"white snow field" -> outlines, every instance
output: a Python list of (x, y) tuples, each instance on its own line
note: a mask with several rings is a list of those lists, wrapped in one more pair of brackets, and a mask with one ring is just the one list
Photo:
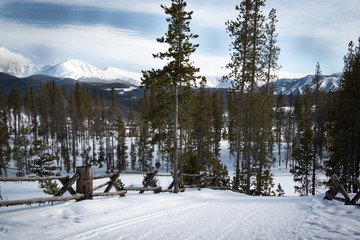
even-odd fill
[[(360, 239), (360, 206), (345, 206), (342, 202), (323, 200), (325, 188), (319, 188), (317, 196), (300, 197), (294, 191), (292, 176), (285, 167), (273, 167), (275, 188), (279, 182), (285, 190), (285, 197), (276, 197), (250, 196), (230, 191), (203, 189), (187, 189), (182, 194), (166, 193), (154, 194), (150, 192), (140, 193), (128, 191), (125, 197), (114, 196), (110, 197), (97, 197), (93, 200), (58, 202), (51, 204), (39, 204), (5, 207), (0, 207), (0, 240), (25, 239), (31, 240), (48, 239), (151, 239), (303, 239)], [(47, 197), (38, 186), (38, 182), (0, 182), (0, 194), (4, 200), (8, 200)], [(141, 186), (143, 175), (121, 174), (120, 179), (127, 186)], [(234, 175), (234, 169), (233, 162), (229, 160), (226, 143), (222, 141), (222, 161), (227, 165), (231, 179)], [(164, 188), (170, 185), (172, 178), (168, 177), (158, 177), (158, 184)], [(104, 169), (96, 169), (92, 170), (94, 175), (104, 174)], [(109, 180), (108, 178), (94, 181), (95, 186)]]
[[(109, 239), (360, 239), (360, 208), (356, 206), (346, 206), (336, 201), (328, 201), (323, 199), (324, 194), (308, 197), (272, 197), (250, 196), (229, 191), (204, 189), (200, 191), (196, 189), (187, 189), (182, 194), (166, 193), (155, 194), (148, 192), (141, 194), (129, 191), (123, 199), (117, 196), (109, 197), (98, 197), (92, 200), (60, 202), (43, 205), (0, 207), (0, 239), (8, 240), (13, 239)], [(42, 191), (37, 189), (37, 183), (8, 183), (1, 183), (3, 196), (7, 195), (14, 199), (21, 198), (25, 196), (40, 197)], [(129, 175), (123, 178), (128, 182), (141, 180), (142, 176)], [(160, 184), (167, 185), (170, 179), (160, 178)], [(25, 192), (17, 190), (25, 187)]]

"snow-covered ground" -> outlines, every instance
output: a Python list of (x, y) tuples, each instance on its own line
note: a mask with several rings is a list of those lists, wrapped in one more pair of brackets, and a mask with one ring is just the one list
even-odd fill
[[(284, 166), (272, 168), (275, 176), (275, 188), (280, 182), (285, 191), (286, 197), (272, 197), (250, 196), (229, 191), (204, 189), (200, 191), (196, 189), (188, 189), (184, 192), (179, 194), (167, 193), (154, 194), (150, 191), (143, 194), (129, 191), (123, 199), (117, 196), (109, 197), (97, 197), (92, 200), (78, 202), (72, 201), (41, 205), (4, 207), (0, 207), (0, 239), (124, 239), (360, 239), (360, 208), (356, 206), (346, 206), (339, 202), (323, 200), (324, 192), (320, 193), (315, 196), (305, 197), (298, 197), (293, 188), (292, 175)], [(1, 194), (4, 200), (9, 200), (42, 197), (46, 196), (38, 186), (37, 182), (27, 183), (0, 182)], [(123, 175), (119, 177), (126, 186), (141, 186), (142, 175)], [(222, 160), (229, 167), (230, 177), (233, 177), (233, 162), (229, 160), (225, 142), (223, 142)], [(168, 177), (158, 177), (159, 184), (165, 188), (171, 183), (172, 179)], [(108, 180), (108, 179), (96, 180), (95, 186)], [(103, 170), (94, 169), (94, 175), (101, 174)]]
[(254, 197), (227, 191), (187, 189), (184, 193), (177, 194), (169, 193), (154, 194), (149, 192), (141, 195), (135, 192), (128, 192), (125, 198), (113, 197), (102, 197), (80, 202), (73, 201), (42, 205), (8, 207), (0, 209), (0, 239), (98, 239), (360, 239), (359, 221), (360, 223), (359, 206), (346, 206), (339, 202), (323, 200), (323, 193), (312, 197)]

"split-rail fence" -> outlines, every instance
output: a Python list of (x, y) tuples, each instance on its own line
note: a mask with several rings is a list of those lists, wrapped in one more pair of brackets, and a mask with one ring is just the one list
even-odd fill
[[(324, 198), (328, 200), (335, 200), (340, 201), (345, 203), (345, 205), (356, 205), (360, 206), (360, 204), (356, 204), (360, 199), (360, 183), (359, 179), (353, 177), (352, 181), (350, 176), (343, 176), (339, 179), (336, 175), (332, 175), (334, 176), (331, 176), (330, 185), (330, 189), (325, 193), (325, 197)], [(349, 185), (348, 184), (357, 186), (357, 191), (358, 191), (356, 195), (352, 198), (351, 199), (346, 189), (346, 185)], [(344, 197), (337, 197), (338, 193), (339, 193)]]
[[(143, 193), (146, 191), (153, 191), (154, 193), (167, 192), (174, 192), (174, 180), (165, 190), (160, 186), (150, 186), (155, 177), (173, 177), (173, 173), (166, 174), (160, 173), (156, 170), (153, 172), (142, 172), (118, 171), (100, 175), (93, 175), (91, 167), (78, 167), (75, 174), (71, 177), (67, 176), (31, 177), (0, 177), (0, 182), (44, 181), (51, 180), (58, 180), (63, 185), (54, 196), (49, 197), (15, 200), (0, 201), (0, 207), (18, 205), (29, 205), (39, 203), (39, 204), (48, 202), (51, 203), (58, 201), (63, 201), (74, 200), (79, 201), (88, 199), (92, 200), (94, 197), (119, 195), (120, 197), (124, 197), (127, 191), (139, 191), (139, 193)], [(185, 188), (198, 188), (207, 187), (215, 189), (227, 189), (227, 181), (218, 176), (208, 177), (203, 174), (189, 174), (179, 172), (178, 175), (180, 178), (185, 177), (190, 177), (194, 178), (192, 185), (179, 186), (180, 193), (181, 192), (185, 191)], [(119, 181), (120, 174), (141, 174), (146, 175), (146, 180), (142, 187), (122, 187)], [(110, 180), (97, 186), (93, 186), (93, 180), (108, 178)], [(104, 187), (106, 187), (103, 192), (94, 192)], [(63, 196), (67, 191), (71, 194), (68, 196)], [(76, 182), (76, 191), (74, 190), (73, 186)], [(115, 187), (115, 191), (111, 192), (109, 191)]]

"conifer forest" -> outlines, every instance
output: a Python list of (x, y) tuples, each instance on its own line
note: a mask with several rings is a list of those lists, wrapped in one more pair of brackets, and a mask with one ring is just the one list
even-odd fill
[[(360, 42), (350, 42), (344, 57), (344, 66), (339, 89), (333, 89), (326, 93), (322, 86), (321, 62), (314, 65), (314, 82), (303, 92), (289, 95), (275, 94), (276, 71), (281, 67), (276, 63), (281, 50), (277, 44), (277, 20), (276, 9), (265, 12), (265, 0), (254, 1), (244, 0), (236, 6), (237, 19), (227, 21), (224, 27), (231, 39), (230, 50), (230, 61), (226, 66), (230, 73), (221, 80), (231, 82), (231, 87), (222, 91), (206, 88), (206, 77), (200, 76), (199, 71), (190, 58), (199, 46), (195, 41), (199, 36), (191, 30), (192, 13), (184, 0), (172, 0), (170, 5), (161, 5), (167, 17), (168, 31), (156, 41), (169, 47), (162, 52), (153, 52), (154, 59), (163, 60), (163, 67), (156, 69), (143, 69), (141, 86), (144, 90), (144, 96), (135, 100), (138, 107), (128, 106), (124, 108), (113, 87), (110, 97), (91, 91), (87, 86), (78, 82), (73, 90), (60, 86), (51, 81), (40, 85), (37, 90), (29, 87), (23, 92), (16, 86), (8, 95), (0, 91), (0, 176), (7, 176), (10, 168), (15, 170), (17, 176), (33, 175), (40, 176), (55, 175), (57, 171), (75, 172), (77, 165), (92, 166), (108, 170), (131, 170), (135, 171), (160, 170), (168, 172), (201, 173), (211, 176), (218, 175), (229, 180), (228, 187), (241, 192), (254, 195), (273, 195), (274, 180), (271, 168), (275, 165), (282, 165), (289, 169), (297, 185), (295, 190), (302, 196), (313, 195), (321, 183), (317, 174), (359, 177), (360, 157)], [(235, 171), (235, 175), (229, 175), (227, 167), (220, 161), (221, 142), (226, 142)], [(350, 191), (358, 192), (355, 184)], [(275, 156), (283, 151), (287, 154)], [(174, 181), (181, 181), (174, 176)]]

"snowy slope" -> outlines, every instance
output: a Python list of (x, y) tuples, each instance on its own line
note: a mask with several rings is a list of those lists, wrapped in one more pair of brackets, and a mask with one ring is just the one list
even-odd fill
[(136, 86), (140, 85), (141, 74), (112, 67), (109, 67), (104, 70), (102, 70), (92, 65), (78, 60), (73, 59), (69, 59), (53, 66), (49, 66), (37, 65), (29, 63), (15, 63), (4, 65), (0, 65), (0, 71), (20, 78), (23, 78), (38, 74), (43, 75), (60, 78), (69, 78), (85, 82), (92, 82), (96, 81), (105, 82), (124, 82), (129, 83)]
[(121, 79), (137, 86), (141, 85), (140, 84), (140, 80), (142, 76), (142, 74), (124, 70), (118, 68), (112, 67), (107, 67), (103, 72), (107, 75), (109, 79)]
[(206, 76), (207, 84), (206, 86), (210, 88), (217, 88), (217, 87), (219, 84), (221, 80), (221, 77), (217, 76)]
[(122, 81), (127, 82), (134, 85), (139, 85), (141, 74), (136, 73), (111, 67), (109, 67), (104, 70), (102, 70), (90, 64), (77, 60), (72, 59), (68, 59), (68, 60), (44, 70), (39, 73), (40, 74), (62, 78), (70, 78), (81, 81), (86, 82), (100, 81), (111, 82), (115, 82)]
[(89, 77), (97, 77), (101, 79), (107, 80), (108, 79), (107, 75), (103, 73), (103, 71), (87, 63), (77, 60), (72, 59), (68, 59), (68, 60), (44, 70), (40, 72), (40, 74), (45, 75), (61, 78), (70, 78), (78, 80), (79, 79)]
[[(281, 90), (282, 91), (284, 95), (289, 95), (290, 93), (297, 94), (298, 90), (302, 94), (305, 90), (308, 85), (311, 89), (312, 88), (314, 87), (312, 83), (313, 79), (314, 79), (314, 75), (309, 75), (305, 77), (298, 79), (282, 79), (278, 80), (275, 82), (276, 88), (276, 94), (279, 94)], [(321, 87), (327, 92), (328, 92), (333, 88), (337, 90), (339, 89), (340, 81), (342, 74), (340, 73), (336, 73), (338, 74), (328, 75), (322, 76), (322, 82)]]
[(0, 65), (0, 72), (6, 73), (20, 78), (27, 77), (36, 74), (46, 68), (46, 66), (32, 64), (30, 63), (11, 63), (13, 64), (4, 65)]
[[(302, 95), (307, 86), (311, 88), (315, 87), (311, 84), (314, 78), (314, 75), (309, 75), (303, 78), (285, 79), (280, 79), (274, 82), (276, 89), (275, 94), (279, 94), (282, 91), (284, 95), (289, 95), (290, 93), (297, 94), (298, 89)], [(328, 92), (333, 88), (337, 90), (339, 89), (340, 81), (342, 73), (335, 73), (337, 74), (323, 76), (321, 86), (326, 92)], [(219, 88), (231, 88), (231, 82), (229, 81), (222, 82), (221, 77), (207, 76), (208, 83), (208, 87)], [(263, 83), (259, 83), (260, 86)]]

